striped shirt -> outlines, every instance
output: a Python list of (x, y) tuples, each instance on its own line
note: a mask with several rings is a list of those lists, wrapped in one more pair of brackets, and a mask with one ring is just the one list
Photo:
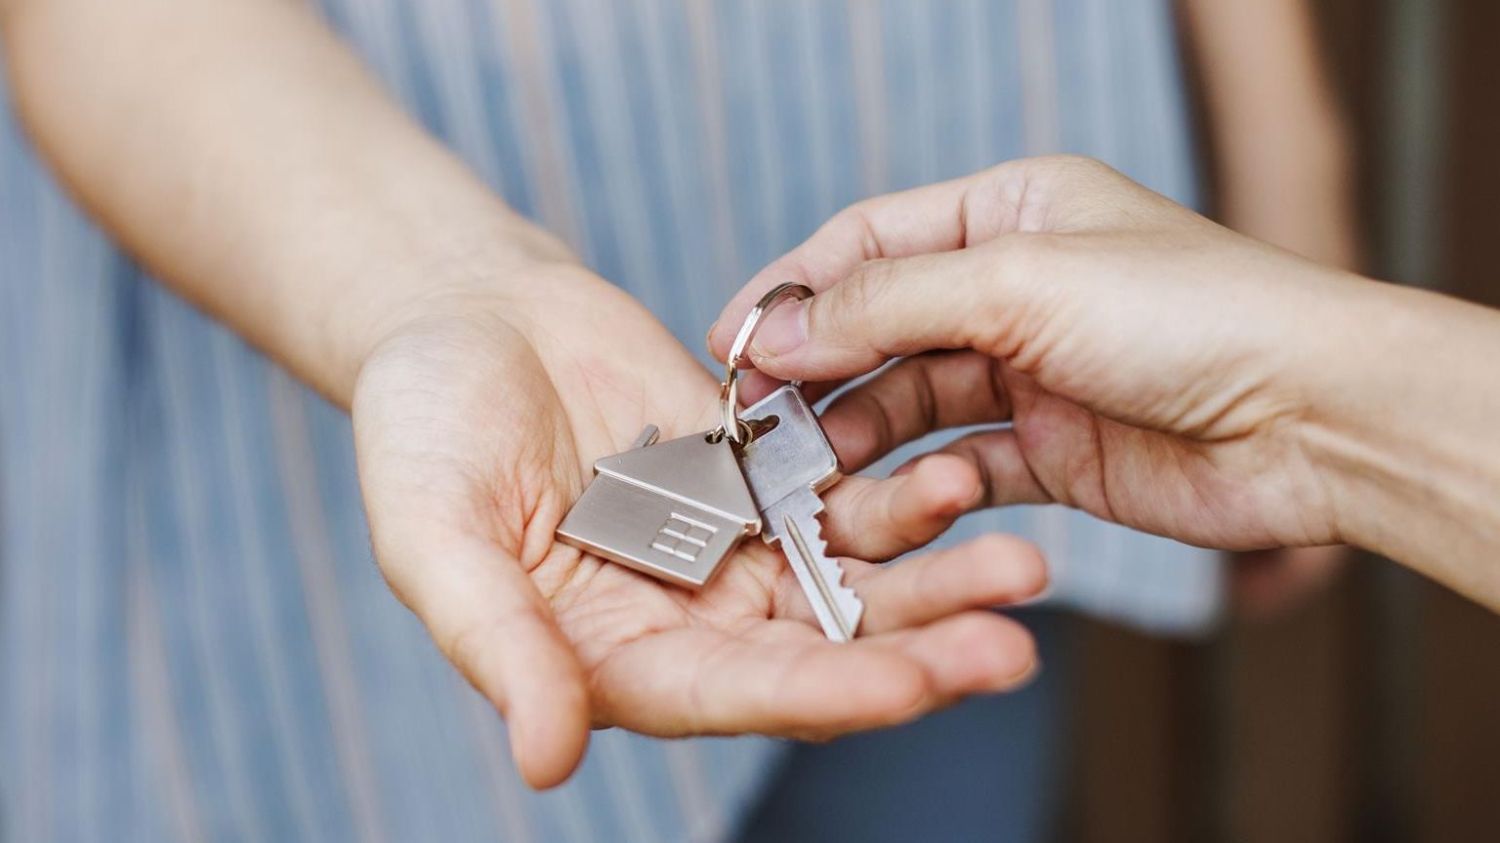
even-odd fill
[[(617, 731), (598, 733), (585, 766), (566, 787), (530, 794), (510, 767), (502, 723), (438, 655), (418, 623), (390, 596), (372, 562), (358, 498), (348, 420), (145, 276), (69, 203), (39, 165), (7, 109), (0, 107), (0, 754), (0, 838), (20, 840), (720, 840), (763, 782), (778, 745), (754, 738), (662, 742)], [(861, 197), (960, 175), (1006, 158), (1062, 150), (1095, 155), (1181, 201), (1194, 198), (1190, 145), (1170, 8), (1166, 0), (989, 0), (773, 3), (738, 0), (325, 0), (323, 13), (411, 111), (515, 207), (569, 240), (590, 265), (640, 298), (693, 349), (734, 289), (841, 207)], [(1053, 559), (1055, 600), (1161, 629), (1193, 629), (1215, 612), (1218, 571), (1204, 552), (1120, 530), (1058, 508), (1019, 508), (970, 516), (956, 531), (1011, 530), (1038, 540)]]

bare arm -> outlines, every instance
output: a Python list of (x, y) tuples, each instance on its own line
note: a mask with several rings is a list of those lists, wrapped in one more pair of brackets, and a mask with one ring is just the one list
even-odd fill
[(1202, 82), (1210, 142), (1214, 148), (1220, 219), (1229, 227), (1327, 264), (1350, 268), (1359, 262), (1349, 184), (1351, 152), (1343, 117), (1334, 96), (1307, 0), (1258, 0), (1249, 3), (1218, 0), (1180, 0), (1190, 51)]
[[(423, 620), (439, 648), (507, 718), (511, 750), (527, 782), (546, 787), (564, 780), (582, 757), (591, 726), (616, 725), (655, 735), (756, 732), (814, 737), (898, 722), (975, 692), (1023, 682), (1033, 665), (1026, 631), (987, 610), (1041, 589), (1045, 575), (1036, 553), (1012, 541), (992, 540), (932, 555), (933, 565), (886, 569), (849, 562), (867, 606), (861, 639), (843, 646), (822, 639), (785, 563), (759, 543), (744, 543), (720, 576), (696, 594), (679, 591), (555, 541), (554, 532), (598, 457), (622, 450), (649, 421), (670, 438), (712, 425), (717, 387), (701, 365), (638, 303), (578, 265), (554, 239), (518, 217), (392, 105), (308, 9), (284, 0), (0, 0), (8, 59), (21, 113), (44, 154), (92, 214), (166, 282), (351, 410), (362, 492), (375, 554), (390, 588)], [(971, 468), (951, 460), (905, 478), (881, 482), (849, 478), (828, 499), (829, 546), (834, 553), (886, 559), (944, 530), (978, 484)]]
[(346, 408), (360, 362), (396, 318), (412, 313), (410, 303), (466, 284), (537, 258), (566, 259), (566, 253), (552, 239), (511, 212), (443, 149), (399, 111), (306, 6), (280, 0), (119, 0), (103, 4), (78, 0), (9, 0), (0, 6), (10, 75), (21, 115), (38, 146), (77, 197), (123, 245), (177, 291), (235, 329)]

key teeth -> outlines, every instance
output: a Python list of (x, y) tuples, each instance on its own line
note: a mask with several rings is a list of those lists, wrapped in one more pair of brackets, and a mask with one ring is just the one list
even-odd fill
[(857, 635), (861, 623), (864, 605), (852, 587), (843, 583), (845, 572), (839, 560), (828, 553), (827, 544), (822, 534), (824, 525), (815, 513), (811, 518), (812, 534), (804, 539), (809, 545), (809, 550), (814, 551), (814, 564), (824, 563), (833, 570), (824, 569), (822, 573), (830, 594), (840, 605), (841, 612), (848, 623), (851, 637)]
[(828, 583), (832, 586), (836, 586), (845, 591), (853, 593), (851, 588), (843, 584), (844, 569), (837, 559), (829, 555), (826, 541), (822, 535), (822, 527), (821, 520), (815, 516), (812, 520), (816, 528), (810, 540), (811, 549), (815, 549), (817, 553), (816, 558), (826, 562), (834, 569)]

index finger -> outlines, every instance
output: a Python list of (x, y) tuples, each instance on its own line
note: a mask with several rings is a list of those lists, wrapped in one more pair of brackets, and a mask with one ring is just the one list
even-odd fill
[[(736, 332), (753, 305), (768, 291), (781, 283), (796, 282), (821, 292), (841, 280), (861, 264), (874, 259), (900, 257), (961, 248), (967, 243), (994, 236), (968, 231), (969, 224), (1000, 215), (970, 213), (969, 204), (982, 194), (972, 189), (985, 173), (868, 199), (847, 207), (828, 221), (798, 247), (761, 270), (726, 305), (708, 337), (709, 350), (720, 360), (726, 359)], [(985, 227), (999, 227), (987, 221)]]
[(874, 260), (902, 258), (958, 250), (1016, 231), (1064, 231), (1146, 224), (1138, 207), (1122, 215), (1119, 194), (1139, 194), (1141, 188), (1099, 161), (1065, 155), (1009, 161), (967, 177), (863, 200), (837, 214), (797, 248), (760, 271), (726, 306), (708, 336), (709, 350), (720, 360), (725, 359), (739, 325), (755, 302), (772, 287), (787, 282), (803, 283), (819, 293), (841, 281), (861, 264)]

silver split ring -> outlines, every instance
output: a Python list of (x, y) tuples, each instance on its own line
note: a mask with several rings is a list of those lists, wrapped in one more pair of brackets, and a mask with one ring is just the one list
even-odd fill
[(750, 310), (733, 343), (725, 365), (725, 373), (720, 392), (721, 425), (717, 433), (728, 438), (734, 446), (742, 446), (748, 442), (748, 426), (738, 417), (738, 369), (750, 344), (766, 313), (777, 304), (788, 298), (804, 300), (814, 295), (814, 291), (805, 285), (788, 281), (768, 291)]

